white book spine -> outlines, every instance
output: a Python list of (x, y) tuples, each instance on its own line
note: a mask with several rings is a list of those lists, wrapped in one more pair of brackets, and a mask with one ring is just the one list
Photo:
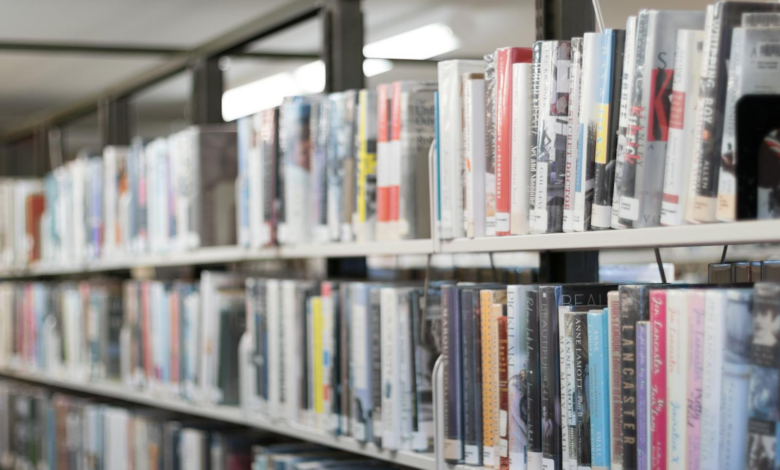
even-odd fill
[(281, 347), (279, 343), (282, 332), (280, 302), (280, 281), (272, 279), (266, 280), (266, 302), (267, 334), (268, 342), (267, 346), (268, 376), (268, 411), (270, 416), (275, 417), (281, 417), (282, 413), (281, 404), (280, 389), (279, 384), (281, 375), (280, 370), (280, 349)]
[(572, 406), (573, 392), (575, 387), (574, 380), (574, 369), (572, 337), (567, 332), (565, 316), (572, 310), (569, 306), (560, 306), (558, 309), (558, 316), (560, 375), (561, 403), (561, 440), (562, 466), (564, 470), (576, 470), (577, 464), (576, 457), (573, 462), (570, 458), (572, 454), (571, 447), (576, 446), (576, 442), (572, 442), (569, 430), (571, 421), (576, 420), (576, 416), (572, 416)]
[(381, 288), (381, 309), (382, 339), (381, 343), (382, 359), (382, 386), (383, 390), (382, 397), (382, 447), (389, 450), (398, 450), (400, 446), (401, 416), (400, 384), (399, 345), (399, 324), (396, 288)]
[(704, 31), (688, 30), (680, 30), (678, 33), (669, 128), (668, 145), (665, 167), (664, 182), (660, 221), (662, 225), (673, 226), (684, 224), (684, 212), (687, 202), (687, 183), (690, 172), (694, 145), (694, 133), (696, 106), (698, 99), (699, 74), (704, 36)]
[(104, 229), (103, 248), (104, 255), (109, 257), (114, 255), (116, 250), (115, 242), (117, 235), (117, 194), (117, 181), (116, 177), (117, 171), (117, 154), (115, 149), (109, 147), (105, 149), (103, 156), (103, 178), (104, 182), (103, 187), (103, 202), (104, 208), (103, 212), (104, 218), (103, 225)]
[[(535, 180), (534, 185), (535, 191), (533, 217), (531, 228), (531, 233), (546, 233), (548, 216), (547, 205), (547, 195), (548, 163), (537, 159)], [(544, 134), (550, 107), (549, 94), (551, 75), (551, 68), (552, 44), (546, 41), (542, 46), (542, 51), (538, 106), (538, 139), (540, 143)], [(543, 145), (537, 145), (537, 158), (542, 152)]]
[(402, 394), (400, 398), (400, 439), (399, 448), (411, 451), (413, 442), (413, 421), (414, 391), (412, 387), (413, 383), (412, 350), (410, 333), (411, 313), (409, 308), (408, 295), (404, 295), (403, 289), (399, 294), (401, 301), (396, 300), (398, 306), (397, 310), (399, 333), (397, 344), (399, 376)]
[(667, 386), (668, 390), (667, 423), (667, 468), (671, 470), (684, 470), (686, 465), (687, 402), (688, 342), (688, 290), (668, 290), (667, 295), (666, 311), (667, 317), (666, 339), (667, 351)]
[(515, 235), (527, 234), (529, 230), (529, 216), (528, 212), (529, 200), (529, 194), (532, 189), (530, 178), (531, 140), (531, 127), (532, 71), (533, 65), (529, 63), (518, 63), (513, 65), (513, 98), (512, 121), (512, 162), (510, 215), (511, 227), (510, 234)]
[(463, 152), (466, 196), (464, 218), (466, 225), (466, 235), (470, 238), (485, 236), (485, 83), (484, 79), (467, 79), (464, 84), (464, 147)]
[(566, 163), (566, 171), (564, 193), (563, 232), (574, 232), (574, 216), (575, 182), (577, 174), (576, 166), (579, 144), (579, 125), (582, 100), (581, 94), (582, 74), (583, 40), (575, 37), (572, 41), (572, 62), (569, 70), (571, 91), (570, 95), (567, 134)]
[(721, 394), (723, 371), (723, 352), (725, 345), (725, 293), (720, 290), (707, 290), (705, 298), (705, 313), (703, 367), (702, 382), (702, 395), (700, 433), (700, 469), (711, 469), (720, 468), (719, 459), (721, 414)]
[(282, 281), (282, 296), (281, 300), (283, 325), (285, 338), (290, 339), (283, 344), (284, 350), (286, 367), (285, 374), (285, 417), (292, 422), (298, 421), (298, 413), (301, 393), (299, 386), (303, 371), (300, 366), (302, 352), (297, 341), (291, 340), (298, 337), (298, 332), (296, 298), (296, 286), (295, 281)]
[(580, 93), (580, 102), (579, 132), (576, 165), (575, 196), (574, 200), (573, 229), (579, 232), (589, 230), (589, 217), (592, 201), (592, 194), (594, 182), (594, 173), (588, 170), (592, 168), (592, 159), (588, 151), (587, 143), (589, 126), (595, 121), (597, 110), (596, 98), (598, 95), (601, 57), (603, 37), (602, 33), (585, 33), (583, 44), (582, 75)]

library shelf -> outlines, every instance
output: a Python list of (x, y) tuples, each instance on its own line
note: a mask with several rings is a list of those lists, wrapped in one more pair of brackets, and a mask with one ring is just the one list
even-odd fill
[(635, 229), (511, 236), (441, 241), (441, 253), (503, 252), (534, 251), (564, 251), (675, 247), (748, 244), (780, 242), (780, 220), (760, 220), (718, 224), (690, 225), (675, 227), (660, 227)]
[(434, 242), (430, 239), (414, 240), (376, 241), (360, 243), (331, 243), (317, 244), (283, 245), (279, 246), (280, 258), (302, 258), (335, 257), (373, 256), (394, 255), (425, 255), (434, 253)]
[(256, 413), (251, 413), (237, 407), (198, 404), (162, 395), (128, 389), (115, 383), (87, 382), (78, 382), (63, 378), (55, 378), (36, 373), (2, 369), (0, 373), (0, 377), (73, 392), (99, 398), (115, 400), (191, 416), (244, 426), (279, 434), (370, 457), (421, 470), (436, 470), (435, 460), (432, 453), (418, 453), (407, 451), (391, 451), (379, 448), (372, 444), (361, 443), (352, 438), (335, 436), (324, 431), (296, 423), (288, 423), (282, 420), (272, 420)]

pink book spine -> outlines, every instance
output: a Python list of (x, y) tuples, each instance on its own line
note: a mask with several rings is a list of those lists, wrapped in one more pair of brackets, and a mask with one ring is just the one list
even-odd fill
[(650, 294), (650, 318), (652, 325), (652, 354), (651, 395), (651, 430), (652, 438), (651, 461), (653, 470), (666, 470), (667, 466), (666, 434), (667, 430), (666, 419), (667, 392), (666, 359), (666, 290), (653, 290)]
[(689, 353), (688, 396), (688, 436), (687, 440), (688, 446), (688, 452), (687, 457), (689, 470), (699, 470), (700, 456), (700, 425), (702, 401), (703, 356), (704, 346), (704, 325), (705, 293), (699, 290), (689, 292), (689, 313), (688, 317), (689, 325)]

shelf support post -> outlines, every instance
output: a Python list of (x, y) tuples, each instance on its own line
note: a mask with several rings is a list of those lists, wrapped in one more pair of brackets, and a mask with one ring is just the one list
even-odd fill
[(100, 101), (98, 105), (98, 123), (102, 147), (113, 145), (122, 146), (126, 146), (130, 144), (132, 130), (131, 129), (131, 114), (129, 97), (125, 96), (118, 98), (107, 98)]
[(594, 11), (594, 5), (592, 0), (536, 0), (536, 40), (569, 40), (574, 37), (582, 37), (584, 33), (596, 31), (596, 21)]
[(224, 122), (222, 115), (222, 96), (224, 89), (224, 83), (223, 72), (219, 65), (220, 56), (198, 59), (191, 67), (193, 83), (190, 105), (190, 123), (195, 125), (206, 124), (218, 124)]
[(326, 71), (326, 92), (335, 92), (353, 89), (360, 89), (364, 87), (363, 59), (364, 31), (363, 16), (360, 0), (324, 0), (320, 14), (322, 25), (323, 37), (321, 55)]

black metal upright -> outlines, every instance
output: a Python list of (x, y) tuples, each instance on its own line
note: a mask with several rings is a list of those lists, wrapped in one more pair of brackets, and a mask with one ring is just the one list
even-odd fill
[(193, 78), (190, 112), (190, 123), (195, 124), (206, 124), (223, 123), (222, 110), (222, 96), (224, 89), (223, 72), (219, 65), (220, 56), (211, 57), (198, 59), (191, 67)]
[(536, 0), (536, 22), (537, 40), (568, 40), (574, 37), (582, 37), (585, 32), (596, 32), (596, 23), (592, 0)]
[(326, 91), (331, 92), (364, 88), (363, 57), (364, 34), (363, 17), (360, 0), (325, 0), (320, 12), (322, 23), (323, 38), (321, 55), (326, 69)]
[(106, 98), (100, 101), (98, 107), (98, 121), (100, 136), (100, 141), (103, 146), (116, 145), (129, 145), (132, 133), (131, 108), (130, 100), (128, 96), (125, 96), (115, 99)]

